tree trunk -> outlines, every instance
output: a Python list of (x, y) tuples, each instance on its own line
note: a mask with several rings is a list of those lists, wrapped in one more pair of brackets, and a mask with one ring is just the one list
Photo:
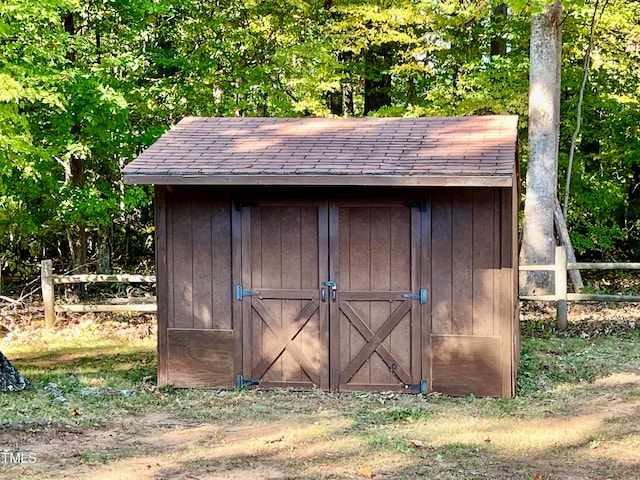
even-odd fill
[[(553, 264), (555, 247), (554, 226), (554, 205), (557, 200), (557, 179), (559, 132), (561, 37), (561, 0), (556, 0), (545, 12), (532, 17), (530, 53), (529, 130), (529, 159), (526, 177), (526, 189), (520, 262), (527, 264)], [(552, 275), (548, 272), (520, 272), (520, 286), (522, 294), (547, 293), (552, 291)]]
[[(71, 257), (71, 262), (74, 273), (86, 273), (88, 242), (85, 223), (79, 222), (67, 227), (67, 235)], [(86, 175), (85, 170), (85, 161), (80, 157), (75, 155), (70, 158), (68, 173), (71, 178), (65, 178), (66, 182), (70, 182), (73, 187), (79, 189), (84, 188)], [(65, 31), (71, 40), (76, 34), (76, 29), (75, 18), (72, 12), (68, 12), (63, 15), (62, 19)], [(84, 295), (84, 288), (81, 284), (67, 287), (66, 292), (67, 299), (76, 300)], [(81, 131), (81, 127), (79, 123), (74, 123), (70, 129), (70, 134), (74, 137), (74, 141), (78, 141)], [(67, 53), (66, 58), (73, 65), (76, 61), (76, 55), (75, 48), (70, 48)]]
[[(490, 46), (490, 56), (505, 56), (507, 52), (507, 43), (506, 39), (500, 36), (496, 36), (491, 39)], [(501, 4), (496, 6), (491, 16), (491, 20), (493, 24), (499, 27), (503, 26), (508, 16), (508, 8), (506, 4)]]
[(390, 92), (391, 86), (391, 76), (388, 72), (391, 65), (391, 57), (392, 45), (385, 44), (375, 47), (371, 47), (365, 55), (366, 69), (364, 76), (364, 115), (367, 115), (371, 112), (376, 111), (385, 106), (391, 106), (391, 100)]
[(17, 391), (22, 390), (29, 385), (29, 381), (14, 368), (6, 357), (0, 351), (0, 392)]
[(99, 274), (107, 274), (111, 273), (111, 257), (112, 253), (111, 238), (111, 226), (98, 226), (98, 236), (97, 259), (96, 272)]

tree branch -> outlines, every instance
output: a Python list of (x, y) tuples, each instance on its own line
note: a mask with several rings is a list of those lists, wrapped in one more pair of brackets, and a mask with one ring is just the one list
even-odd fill
[(567, 169), (565, 190), (562, 213), (565, 219), (567, 219), (568, 211), (568, 204), (574, 155), (577, 141), (582, 121), (582, 107), (586, 85), (589, 73), (591, 52), (592, 52), (596, 29), (603, 15), (609, 0), (605, 0), (598, 18), (598, 9), (600, 0), (596, 0), (592, 17), (589, 41), (585, 56), (583, 67), (583, 77), (579, 93), (576, 118), (576, 127), (573, 133), (571, 141), (568, 164)]

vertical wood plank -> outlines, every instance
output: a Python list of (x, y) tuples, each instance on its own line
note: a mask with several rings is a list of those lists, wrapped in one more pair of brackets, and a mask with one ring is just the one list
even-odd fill
[(173, 241), (174, 303), (174, 324), (176, 328), (193, 328), (193, 255), (192, 208), (191, 210), (192, 198), (185, 190), (181, 190), (181, 195), (174, 196), (173, 223)]
[(500, 189), (493, 189), (494, 217), (494, 231), (493, 236), (494, 240), (493, 245), (494, 249), (493, 253), (494, 259), (494, 281), (493, 302), (494, 306), (493, 323), (493, 327), (492, 331), (494, 336), (500, 336), (502, 330), (501, 319), (504, 314), (503, 307), (505, 302), (503, 298), (503, 281), (504, 273), (501, 262), (502, 250), (502, 203)]
[[(236, 317), (231, 311), (234, 304), (232, 285), (240, 284), (240, 273), (234, 274), (231, 270), (233, 265), (241, 266), (241, 259), (232, 259), (232, 252), (239, 255), (241, 247), (240, 237), (241, 231), (241, 220), (237, 218), (232, 219), (231, 199), (224, 197), (216, 197), (212, 202), (211, 214), (212, 218), (212, 276), (209, 283), (213, 296), (212, 300), (213, 310), (212, 329), (233, 329), (235, 335), (234, 317), (240, 322), (240, 317)], [(231, 221), (238, 227), (238, 232), (232, 233)]]
[[(371, 229), (370, 208), (349, 207), (350, 217), (349, 227), (350, 242), (349, 246), (350, 252), (350, 290), (368, 291), (371, 287)], [(350, 351), (355, 355), (364, 348), (366, 342), (355, 328), (348, 325)], [(375, 328), (371, 324), (371, 302), (360, 302), (352, 301), (352, 306), (362, 317), (370, 328)], [(366, 384), (371, 382), (371, 364), (368, 360), (353, 377), (351, 381), (355, 383), (362, 383)], [(353, 360), (352, 356), (349, 361)]]
[[(419, 291), (417, 262), (414, 242), (419, 232), (415, 224), (416, 218), (419, 223), (419, 208), (402, 205), (390, 208), (391, 233), (389, 257), (385, 260), (391, 264), (391, 281), (389, 287), (390, 291), (415, 292)], [(410, 303), (411, 309), (407, 315), (389, 335), (389, 342), (390, 352), (401, 364), (404, 369), (414, 378), (416, 372), (415, 363), (413, 359), (415, 352), (415, 341), (420, 339), (413, 339), (414, 329), (414, 323), (421, 304), (417, 301), (411, 299)], [(389, 379), (390, 383), (398, 383), (399, 379), (392, 374)], [(390, 305), (387, 316), (388, 318), (394, 305)]]
[[(261, 225), (261, 252), (253, 257), (252, 268), (254, 272), (254, 283), (251, 287), (259, 290), (263, 288), (282, 288), (282, 220), (280, 207), (260, 207), (262, 220)], [(274, 333), (261, 321), (260, 317), (255, 315), (254, 325), (259, 322), (261, 330), (260, 358), (270, 352), (278, 342)], [(274, 318), (278, 326), (282, 328), (282, 300), (272, 299), (263, 301), (264, 305)], [(283, 379), (283, 359), (294, 361), (286, 351), (283, 355), (274, 362), (265, 379)], [(260, 272), (260, 279), (256, 274), (256, 270)]]
[(501, 219), (501, 278), (500, 335), (502, 343), (501, 363), (502, 379), (502, 394), (505, 398), (515, 394), (515, 384), (517, 368), (519, 360), (514, 356), (519, 344), (519, 324), (517, 290), (518, 286), (517, 251), (517, 212), (518, 204), (517, 193), (518, 189), (514, 179), (514, 187), (499, 189), (502, 214)]
[(499, 241), (499, 237), (494, 237), (494, 206), (492, 189), (475, 189), (473, 195), (472, 274), (472, 311), (473, 315), (472, 322), (472, 335), (487, 336), (493, 335), (494, 313), (494, 274), (495, 270), (494, 259), (494, 244)]
[[(417, 338), (421, 340), (421, 343), (417, 345), (418, 355), (417, 362), (421, 362), (421, 379), (426, 379), (428, 382), (428, 389), (432, 389), (432, 358), (431, 335), (433, 296), (432, 267), (432, 202), (430, 194), (426, 194), (426, 211), (419, 214), (419, 221), (420, 228), (417, 241), (419, 246), (414, 246), (420, 262), (418, 271), (420, 276), (419, 285), (427, 289), (428, 295), (428, 300), (426, 305), (419, 306), (419, 316), (415, 317), (417, 325), (413, 328), (422, 333)], [(418, 216), (415, 212), (413, 216)]]
[[(233, 294), (236, 285), (242, 285), (243, 279), (243, 271), (242, 266), (243, 262), (247, 262), (247, 257), (243, 257), (244, 243), (248, 243), (248, 239), (243, 242), (243, 218), (240, 208), (234, 208), (229, 198), (226, 203), (230, 214), (229, 216), (231, 224), (231, 249), (230, 253), (231, 259), (231, 284), (226, 288), (232, 315), (231, 324), (233, 331), (234, 355), (234, 372), (236, 375), (243, 374), (246, 367), (244, 362), (245, 348), (244, 342), (252, 337), (250, 335), (244, 336), (245, 324), (243, 316), (243, 302), (236, 300)], [(214, 226), (218, 226), (218, 222), (222, 222), (222, 216), (219, 211), (218, 214), (214, 214)], [(222, 260), (223, 255), (214, 252), (214, 257), (216, 262)], [(220, 210), (225, 208), (221, 201)], [(214, 308), (218, 308), (220, 304), (215, 304)]]
[(452, 236), (453, 222), (452, 200), (450, 191), (440, 191), (432, 193), (432, 229), (431, 237), (432, 241), (431, 260), (432, 282), (432, 334), (449, 334), (453, 332), (452, 325), (452, 270), (453, 266), (452, 259), (452, 248), (453, 240)]
[(166, 245), (167, 264), (166, 277), (167, 305), (167, 328), (175, 328), (175, 298), (176, 294), (174, 264), (174, 233), (174, 209), (175, 191), (170, 187), (165, 187), (164, 191), (166, 212), (165, 211)]
[[(329, 205), (325, 202), (321, 202), (318, 207), (317, 214), (317, 233), (318, 249), (315, 267), (316, 271), (315, 275), (316, 281), (315, 285), (306, 283), (305, 288), (318, 288), (318, 297), (320, 297), (321, 281), (330, 279), (329, 266), (329, 238), (330, 232)], [(327, 298), (327, 302), (319, 302), (319, 332), (320, 348), (322, 353), (319, 367), (321, 381), (320, 388), (327, 390), (331, 388), (331, 371), (332, 365), (329, 339), (330, 331), (329, 306), (330, 298)], [(336, 308), (333, 309), (339, 314), (336, 303)]]
[(213, 272), (212, 211), (211, 200), (207, 192), (200, 190), (194, 191), (192, 203), (192, 247), (193, 269), (192, 275), (193, 281), (193, 328), (200, 329), (213, 329)]
[[(393, 229), (391, 213), (391, 207), (375, 207), (368, 208), (370, 221), (368, 227), (370, 234), (370, 291), (389, 291), (391, 287), (391, 278), (396, 272), (392, 271), (391, 257)], [(383, 384), (391, 382), (393, 376), (385, 362), (374, 352), (369, 359), (370, 375), (369, 382), (373, 384)], [(375, 332), (382, 326), (391, 313), (391, 304), (387, 302), (369, 302), (369, 309), (371, 317), (371, 329)], [(393, 332), (382, 342), (393, 354), (392, 340)], [(400, 256), (394, 266), (402, 263)]]
[[(338, 297), (336, 303), (329, 307), (329, 346), (330, 350), (329, 363), (330, 367), (329, 380), (331, 390), (338, 391), (340, 378), (341, 366), (347, 364), (350, 353), (347, 345), (342, 344), (345, 333), (342, 315), (338, 307), (340, 300), (339, 290), (349, 288), (350, 282), (348, 273), (350, 260), (348, 248), (343, 248), (343, 244), (348, 246), (348, 232), (342, 232), (341, 228), (347, 219), (342, 217), (338, 204), (332, 201), (328, 206), (329, 232), (328, 257), (329, 261), (329, 278), (338, 283)], [(326, 302), (331, 302), (330, 294)]]
[[(259, 209), (247, 208), (240, 208), (241, 219), (242, 225), (241, 229), (242, 235), (242, 267), (241, 280), (240, 284), (246, 288), (252, 288), (253, 272), (253, 252), (255, 248), (260, 248), (259, 238), (253, 230), (252, 227), (256, 220), (255, 216), (259, 216)], [(251, 297), (250, 297), (239, 302), (242, 309), (243, 335), (243, 375), (250, 376), (254, 367), (260, 360), (254, 360), (255, 357), (259, 357), (259, 352), (254, 353), (259, 346), (255, 337), (259, 334), (253, 323), (253, 313), (251, 303)]]
[(167, 243), (168, 239), (167, 222), (167, 187), (161, 186), (155, 186), (155, 219), (156, 225), (155, 237), (156, 253), (156, 288), (157, 310), (157, 349), (158, 353), (157, 366), (158, 373), (157, 383), (161, 386), (167, 384), (169, 376), (168, 365), (168, 352), (167, 341), (169, 320), (168, 270), (173, 266), (169, 263)]
[[(301, 223), (301, 208), (297, 206), (287, 206), (280, 209), (281, 253), (281, 289), (301, 289), (302, 283), (302, 270), (301, 266), (303, 254), (301, 250), (301, 231), (303, 227)], [(285, 351), (282, 360), (282, 378), (287, 381), (307, 381), (308, 379), (296, 360)], [(284, 331), (302, 309), (302, 302), (298, 300), (280, 300), (281, 325)], [(302, 343), (304, 335), (298, 335), (294, 341), (304, 352), (305, 347)], [(313, 250), (315, 243), (307, 247)], [(316, 351), (307, 356), (312, 357)]]
[(453, 303), (452, 308), (452, 333), (460, 335), (468, 335), (473, 333), (472, 315), (473, 285), (473, 195), (471, 190), (467, 189), (456, 190), (452, 205), (453, 221), (452, 247), (454, 252), (452, 262), (453, 267), (452, 278)]

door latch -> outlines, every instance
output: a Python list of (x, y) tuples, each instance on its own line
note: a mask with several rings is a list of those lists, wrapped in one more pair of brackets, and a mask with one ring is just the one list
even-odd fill
[(331, 291), (331, 296), (332, 300), (335, 304), (337, 297), (337, 286), (335, 282), (331, 281), (323, 281), (322, 284), (323, 287), (321, 293), (321, 299), (324, 303), (326, 300), (325, 287), (330, 287)]

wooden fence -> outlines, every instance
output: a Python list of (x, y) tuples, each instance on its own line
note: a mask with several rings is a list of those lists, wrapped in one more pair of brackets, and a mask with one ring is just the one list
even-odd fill
[(567, 293), (567, 271), (572, 270), (640, 270), (640, 263), (593, 263), (567, 262), (567, 251), (565, 246), (558, 246), (555, 252), (555, 261), (553, 265), (519, 265), (519, 271), (553, 271), (555, 278), (555, 294), (547, 295), (519, 296), (520, 300), (556, 301), (558, 330), (563, 331), (567, 330), (567, 302), (572, 301), (628, 302), (640, 302), (640, 296), (630, 295)]
[[(588, 294), (567, 292), (567, 272), (571, 270), (640, 270), (640, 263), (595, 263), (567, 262), (567, 251), (565, 246), (556, 247), (554, 265), (519, 265), (519, 271), (553, 271), (555, 278), (555, 290), (553, 294), (547, 295), (521, 295), (519, 300), (552, 301), (556, 303), (558, 329), (562, 331), (567, 330), (567, 307), (569, 301), (631, 302), (640, 302), (640, 296), (632, 295)], [(55, 304), (54, 286), (64, 284), (113, 282), (124, 283), (156, 283), (156, 277), (152, 275), (93, 275), (89, 274), (69, 275), (53, 275), (52, 260), (44, 260), (41, 265), (41, 276), (45, 321), (46, 327), (52, 327), (55, 322), (55, 310), (71, 312), (103, 312), (126, 311), (157, 312), (157, 303), (95, 304)]]
[(89, 274), (67, 275), (53, 275), (52, 260), (44, 260), (41, 265), (41, 275), (42, 295), (44, 308), (45, 326), (51, 328), (55, 324), (56, 311), (79, 312), (107, 312), (124, 311), (157, 312), (157, 303), (135, 303), (115, 304), (111, 303), (97, 304), (55, 304), (55, 285), (87, 283), (156, 283), (156, 277), (152, 275), (148, 276), (142, 275), (101, 275)]

